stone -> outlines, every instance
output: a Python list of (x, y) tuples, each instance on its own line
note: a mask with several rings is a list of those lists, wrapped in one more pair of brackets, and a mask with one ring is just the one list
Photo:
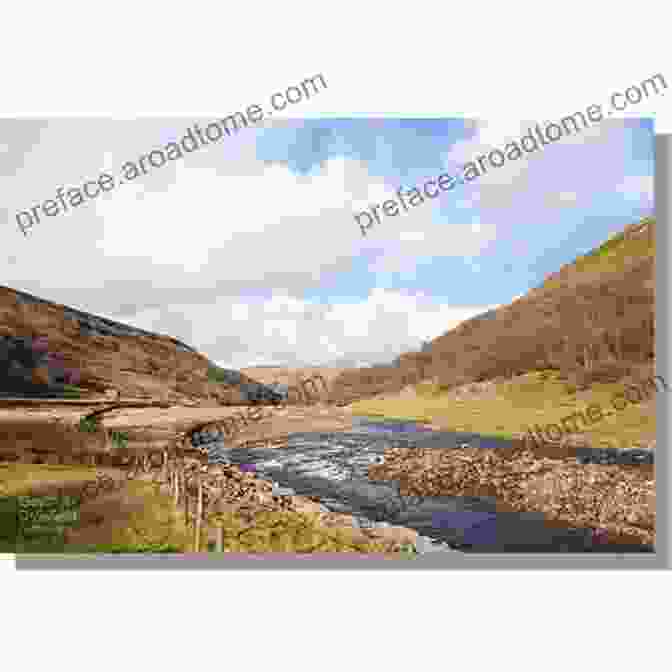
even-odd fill
[(274, 485), (272, 493), (275, 496), (290, 496), (296, 494), (294, 490), (290, 488), (285, 488)]

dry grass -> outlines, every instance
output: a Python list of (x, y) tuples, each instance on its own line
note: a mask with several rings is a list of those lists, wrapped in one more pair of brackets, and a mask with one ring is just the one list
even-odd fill
[(81, 525), (69, 532), (66, 552), (82, 552), (88, 549), (94, 552), (125, 549), (129, 552), (163, 548), (169, 548), (176, 552), (189, 552), (192, 535), (184, 525), (184, 517), (174, 506), (172, 498), (167, 494), (160, 493), (156, 484), (140, 481), (130, 481), (120, 490), (83, 503), (80, 512)]
[(209, 521), (211, 525), (224, 527), (224, 550), (228, 552), (253, 553), (312, 553), (335, 552), (366, 553), (391, 553), (391, 543), (375, 542), (365, 542), (357, 538), (359, 532), (345, 528), (327, 528), (320, 524), (318, 516), (293, 512), (263, 511), (250, 518), (232, 514), (222, 514), (215, 516)]
[[(644, 236), (637, 238), (626, 238), (622, 233), (614, 236), (590, 253), (576, 259), (569, 269), (574, 276), (586, 274), (600, 274), (621, 272), (632, 264), (634, 260), (655, 257), (655, 242), (650, 236)], [(551, 289), (560, 287), (563, 283), (559, 278), (546, 281), (543, 285), (543, 289)]]
[(527, 433), (527, 428), (537, 424), (543, 427), (550, 423), (558, 424), (561, 419), (592, 404), (600, 404), (605, 414), (612, 413), (601, 421), (585, 428), (581, 433), (591, 445), (600, 446), (627, 447), (655, 440), (655, 397), (638, 405), (630, 405), (620, 412), (614, 411), (611, 403), (612, 395), (623, 390), (623, 383), (594, 383), (589, 390), (575, 392), (552, 371), (528, 373), (495, 385), (495, 393), (467, 399), (457, 399), (455, 392), (411, 398), (389, 397), (385, 399), (360, 401), (353, 404), (351, 409), (354, 414), (378, 415), (430, 421), (443, 429), (506, 437)]
[(61, 486), (82, 486), (87, 482), (95, 480), (96, 473), (95, 469), (83, 467), (39, 464), (0, 463), (0, 496), (14, 496), (28, 494), (33, 491), (55, 491)]

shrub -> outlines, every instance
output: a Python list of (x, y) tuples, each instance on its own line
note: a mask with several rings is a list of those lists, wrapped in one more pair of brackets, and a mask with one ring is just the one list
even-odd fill
[(80, 421), (78, 427), (80, 431), (88, 433), (95, 433), (98, 429), (98, 422), (96, 417), (89, 418), (83, 417)]
[(413, 544), (403, 544), (399, 550), (399, 552), (403, 557), (412, 558), (417, 556), (418, 552)]
[(235, 371), (227, 370), (214, 366), (209, 366), (207, 372), (207, 378), (210, 382), (228, 385), (237, 385), (241, 383), (241, 377), (239, 373)]
[(62, 392), (64, 397), (67, 398), (77, 399), (81, 398), (82, 389), (75, 385), (64, 384)]
[(129, 438), (127, 432), (122, 432), (112, 431), (110, 438), (112, 443), (115, 448), (119, 448), (121, 449), (126, 448)]

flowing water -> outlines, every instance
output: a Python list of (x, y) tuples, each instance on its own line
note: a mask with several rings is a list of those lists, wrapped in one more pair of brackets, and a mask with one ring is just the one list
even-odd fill
[(278, 494), (296, 494), (318, 498), (326, 510), (354, 515), (360, 527), (379, 525), (398, 525), (415, 529), (420, 535), (417, 551), (508, 552), (617, 552), (652, 552), (648, 546), (597, 543), (594, 530), (552, 524), (541, 513), (501, 512), (494, 499), (479, 497), (403, 497), (399, 495), (397, 483), (392, 481), (373, 481), (368, 478), (368, 467), (384, 461), (385, 448), (393, 447), (452, 448), (464, 443), (483, 448), (508, 447), (509, 441), (473, 434), (432, 431), (421, 425), (406, 421), (382, 422), (368, 418), (354, 417), (352, 432), (307, 432), (291, 434), (285, 448), (229, 448), (220, 439), (209, 443), (207, 436), (197, 442), (208, 451), (211, 462), (239, 464), (254, 470), (259, 477), (271, 480), (279, 486)]

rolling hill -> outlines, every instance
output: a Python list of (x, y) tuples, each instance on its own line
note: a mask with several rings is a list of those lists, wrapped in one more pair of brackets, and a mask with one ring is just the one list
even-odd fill
[(403, 353), (397, 361), (397, 366), (369, 367), (344, 371), (333, 383), (335, 394), (353, 400), (398, 392), (407, 385), (430, 379), (445, 391), (468, 383), (515, 376), (531, 371), (553, 369), (582, 389), (594, 382), (620, 380), (639, 367), (653, 365), (655, 354), (655, 220), (648, 218), (626, 228), (597, 248), (547, 277), (543, 284), (509, 304), (467, 320), (432, 341), (423, 352)]
[(74, 385), (84, 396), (116, 391), (123, 397), (146, 398), (161, 398), (171, 400), (216, 400), (223, 404), (243, 404), (259, 402), (273, 397), (270, 389), (240, 372), (222, 369), (192, 347), (174, 338), (146, 331), (7, 287), (0, 286), (0, 396), (61, 396)]

